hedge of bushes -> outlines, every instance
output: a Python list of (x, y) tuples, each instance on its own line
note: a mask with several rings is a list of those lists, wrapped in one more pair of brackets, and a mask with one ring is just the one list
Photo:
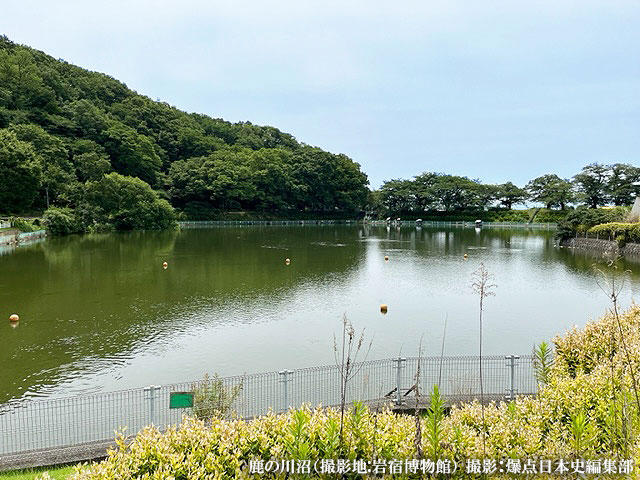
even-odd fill
[[(179, 426), (162, 433), (149, 426), (128, 445), (122, 437), (107, 459), (99, 463), (77, 466), (73, 479), (173, 478), (178, 479), (223, 478), (241, 478), (249, 476), (249, 462), (290, 459), (305, 460), (330, 459), (367, 460), (448, 459), (458, 462), (459, 470), (449, 478), (471, 478), (465, 472), (465, 461), (484, 457), (490, 459), (582, 459), (627, 458), (640, 460), (638, 412), (630, 372), (640, 370), (640, 307), (635, 306), (619, 316), (610, 314), (582, 329), (575, 329), (555, 339), (555, 361), (549, 372), (547, 386), (542, 386), (537, 397), (522, 397), (511, 403), (493, 403), (485, 408), (483, 424), (480, 404), (476, 402), (455, 407), (446, 416), (440, 407), (419, 418), (370, 409), (360, 405), (350, 409), (344, 418), (342, 438), (340, 411), (335, 409), (303, 408), (279, 415), (271, 414), (249, 421), (214, 418), (207, 422), (189, 417)], [(263, 475), (273, 478), (286, 478), (281, 474)], [(365, 476), (353, 474), (341, 477), (360, 478)], [(325, 478), (337, 478), (336, 474), (327, 474)], [(483, 430), (487, 442), (483, 450)]]
[(640, 223), (632, 223), (612, 222), (594, 226), (588, 230), (589, 233), (598, 235), (602, 237), (607, 237), (617, 241), (620, 246), (623, 246), (627, 243), (631, 242), (636, 243), (640, 243)]
[(576, 235), (576, 233), (584, 233), (593, 227), (600, 224), (623, 221), (630, 212), (629, 207), (622, 207), (591, 209), (584, 207), (579, 207), (568, 214), (565, 219), (558, 223), (557, 236), (562, 239), (570, 238)]

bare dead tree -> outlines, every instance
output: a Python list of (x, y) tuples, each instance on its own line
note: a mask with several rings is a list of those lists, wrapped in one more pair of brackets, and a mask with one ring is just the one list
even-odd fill
[[(343, 323), (341, 347), (339, 350), (337, 340), (334, 333), (334, 357), (341, 377), (340, 390), (341, 400), (340, 441), (341, 449), (343, 444), (344, 414), (345, 410), (347, 389), (349, 383), (360, 371), (370, 351), (373, 340), (373, 338), (364, 352), (363, 347), (365, 336), (365, 328), (357, 338), (356, 331), (345, 315), (343, 317)], [(361, 354), (365, 354), (360, 364), (357, 363), (358, 358)]]
[(479, 297), (479, 361), (480, 365), (479, 370), (480, 392), (481, 401), (482, 423), (482, 432), (483, 460), (486, 455), (486, 430), (484, 397), (483, 384), (482, 354), (483, 332), (483, 316), (484, 302), (485, 298), (496, 295), (492, 290), (498, 286), (493, 283), (494, 277), (489, 272), (482, 262), (479, 267), (472, 275), (471, 288)]
[[(622, 257), (616, 256), (608, 261), (607, 265), (610, 269), (610, 274), (594, 265), (594, 268), (598, 274), (596, 281), (600, 289), (607, 295), (611, 302), (611, 306), (610, 310), (615, 320), (626, 363), (628, 367), (632, 382), (632, 387), (635, 399), (636, 407), (636, 415), (640, 415), (640, 400), (636, 378), (636, 374), (628, 347), (619, 313), (619, 297), (623, 290), (626, 282), (626, 275), (631, 272), (627, 271), (619, 272), (617, 269), (617, 261)], [(633, 423), (631, 421), (629, 427), (625, 422), (630, 419), (622, 412), (626, 411), (623, 376), (620, 385), (620, 392), (622, 396), (621, 417), (621, 421), (623, 444), (625, 455), (628, 448), (630, 430)], [(611, 357), (610, 361), (611, 367), (612, 397), (614, 421), (614, 428), (617, 428), (617, 412), (615, 386), (614, 357), (616, 344), (614, 331), (612, 329), (611, 336)]]
[(631, 376), (633, 389), (638, 410), (637, 413), (640, 414), (640, 397), (639, 397), (635, 371), (631, 358), (620, 319), (619, 312), (619, 297), (623, 290), (626, 282), (626, 276), (630, 271), (623, 271), (621, 275), (617, 272), (617, 266), (616, 261), (621, 257), (617, 257), (609, 261), (607, 266), (612, 269), (611, 275), (607, 275), (603, 270), (596, 268), (596, 271), (600, 274), (600, 278), (596, 280), (599, 287), (609, 298), (612, 304), (611, 311), (614, 317), (629, 370)]

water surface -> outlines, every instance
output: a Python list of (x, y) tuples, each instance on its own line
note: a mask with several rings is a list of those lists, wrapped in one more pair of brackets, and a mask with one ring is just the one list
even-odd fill
[[(495, 295), (485, 301), (484, 352), (488, 354), (529, 354), (533, 345), (602, 314), (607, 307), (607, 296), (599, 290), (593, 266), (597, 256), (556, 247), (552, 231), (519, 229), (401, 228), (350, 226), (242, 226), (162, 232), (140, 232), (55, 238), (0, 255), (0, 320), (17, 311), (22, 318), (17, 328), (11, 328), (5, 319), (0, 324), (0, 402), (36, 396), (61, 396), (199, 379), (207, 372), (230, 375), (334, 363), (333, 335), (340, 333), (343, 314), (372, 341), (369, 359), (416, 354), (421, 335), (426, 355), (439, 355), (446, 320), (445, 355), (478, 355), (478, 299), (470, 288), (472, 274), (482, 261), (494, 276)], [(621, 301), (627, 306), (640, 291), (640, 269), (637, 263), (623, 263), (619, 268), (632, 270)], [(390, 306), (386, 316), (378, 311), (382, 302)]]

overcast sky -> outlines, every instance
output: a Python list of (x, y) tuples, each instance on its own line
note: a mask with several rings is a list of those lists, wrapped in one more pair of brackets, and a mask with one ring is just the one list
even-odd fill
[(426, 170), (470, 176), (489, 183), (511, 180), (520, 185), (537, 176), (552, 172), (569, 178), (590, 162), (640, 164), (640, 1), (424, 0), (408, 2), (273, 0), (252, 1), (184, 0), (176, 2), (120, 0), (106, 2), (17, 0), (3, 3), (0, 15), (0, 32), (12, 39), (91, 70), (107, 73), (141, 93), (183, 109), (230, 120), (272, 125), (294, 135), (298, 140), (338, 153), (345, 153), (362, 165), (374, 188), (390, 178), (409, 178)]

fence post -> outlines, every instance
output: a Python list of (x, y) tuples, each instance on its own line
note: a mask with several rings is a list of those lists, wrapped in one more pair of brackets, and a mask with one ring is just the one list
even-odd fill
[(396, 405), (402, 405), (401, 388), (401, 383), (402, 377), (401, 373), (404, 366), (403, 363), (406, 362), (406, 358), (402, 357), (398, 357), (391, 360), (395, 363), (394, 369), (396, 369)]
[(515, 400), (515, 395), (516, 391), (515, 386), (515, 368), (517, 365), (516, 360), (520, 359), (520, 355), (510, 355), (505, 357), (505, 359), (508, 360), (507, 366), (510, 368), (510, 388), (506, 389), (508, 393), (507, 398), (511, 401)]
[(149, 400), (149, 423), (154, 425), (155, 421), (155, 393), (162, 388), (159, 386), (150, 385), (149, 387), (144, 387), (144, 391), (146, 395), (146, 399)]
[(288, 386), (291, 376), (294, 372), (291, 370), (285, 370), (287, 369), (277, 372), (280, 376), (280, 382), (282, 385), (281, 393), (282, 391), (282, 404), (281, 411), (286, 412), (289, 407), (289, 403)]

